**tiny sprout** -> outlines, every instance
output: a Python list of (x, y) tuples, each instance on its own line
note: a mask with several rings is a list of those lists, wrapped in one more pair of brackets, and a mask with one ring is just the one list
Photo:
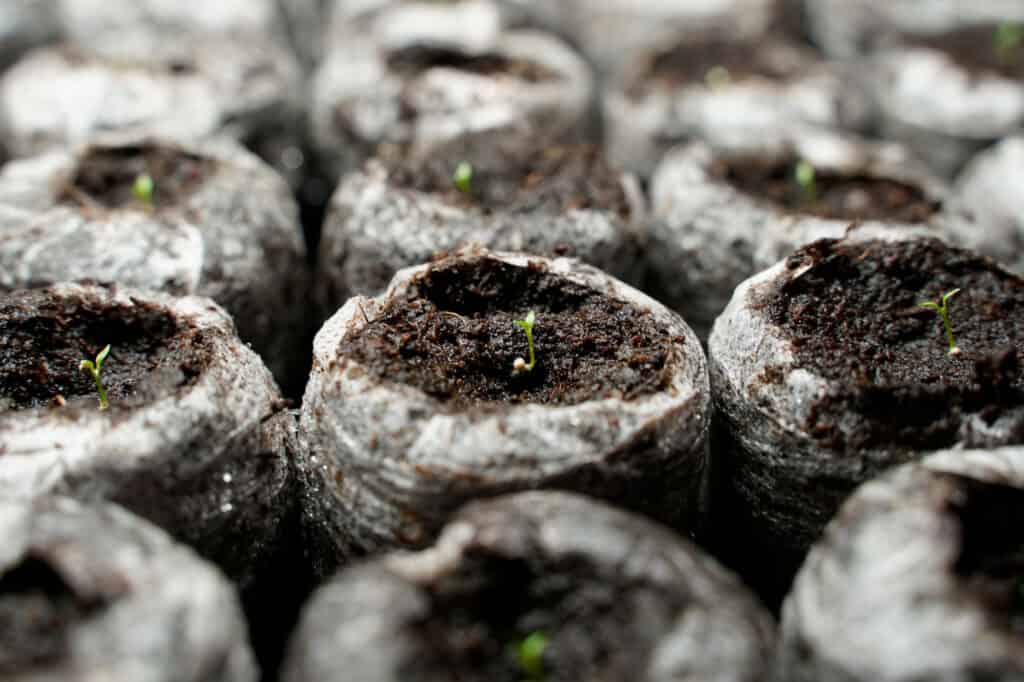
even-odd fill
[(948, 355), (959, 355), (961, 351), (955, 341), (948, 311), (948, 300), (962, 290), (959, 287), (948, 292), (941, 297), (941, 302), (931, 301), (920, 302), (918, 305), (924, 308), (933, 309), (937, 311), (941, 317), (944, 325), (949, 347)]
[(82, 360), (80, 363), (80, 369), (89, 373), (92, 377), (95, 383), (99, 398), (101, 411), (108, 409), (109, 405), (106, 392), (101, 379), (102, 366), (110, 351), (110, 346), (108, 343), (99, 353), (95, 358), (95, 362), (91, 360)]
[(473, 172), (473, 167), (469, 162), (463, 161), (457, 165), (453, 175), (453, 182), (458, 190), (467, 195), (471, 194), (471, 184)]
[(513, 363), (513, 368), (516, 372), (531, 371), (536, 366), (536, 361), (533, 340), (533, 329), (536, 318), (534, 312), (530, 311), (526, 316), (526, 318), (521, 320), (514, 320), (514, 324), (523, 330), (527, 337), (529, 357), (529, 364), (521, 357), (516, 357)]
[(996, 28), (993, 38), (993, 42), (995, 50), (1000, 59), (1005, 62), (1012, 61), (1016, 52), (1024, 43), (1024, 25), (1013, 22), (1002, 22)]
[(816, 174), (814, 166), (809, 162), (805, 160), (800, 160), (796, 165), (794, 171), (794, 178), (801, 191), (801, 197), (804, 202), (815, 202), (817, 197)]
[(154, 188), (154, 183), (152, 177), (147, 173), (142, 173), (136, 177), (132, 187), (132, 192), (136, 199), (137, 199), (147, 207), (152, 208), (152, 199)]
[(726, 67), (719, 65), (714, 65), (705, 74), (705, 83), (713, 90), (720, 90), (731, 84), (732, 78), (730, 71)]
[(516, 653), (519, 665), (525, 675), (531, 680), (543, 680), (545, 676), (542, 657), (548, 645), (548, 637), (541, 631), (533, 631), (516, 645)]

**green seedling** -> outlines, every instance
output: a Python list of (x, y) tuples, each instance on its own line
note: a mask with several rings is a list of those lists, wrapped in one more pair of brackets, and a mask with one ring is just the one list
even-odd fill
[(936, 310), (941, 317), (944, 325), (949, 347), (948, 352), (949, 355), (959, 355), (961, 351), (955, 341), (948, 310), (948, 300), (961, 291), (960, 287), (948, 292), (941, 297), (941, 302), (935, 301), (925, 301), (918, 304), (921, 307)]
[(1005, 63), (1011, 62), (1015, 60), (1017, 52), (1024, 42), (1024, 25), (1012, 22), (1001, 22), (996, 29), (993, 38), (993, 44), (999, 59)]
[(526, 676), (528, 680), (539, 681), (544, 680), (545, 675), (542, 657), (548, 645), (548, 637), (541, 631), (534, 631), (520, 641), (516, 646), (516, 657), (521, 670)]
[(513, 363), (513, 368), (516, 372), (531, 371), (535, 367), (536, 363), (535, 353), (533, 339), (533, 329), (536, 319), (534, 311), (530, 311), (526, 316), (526, 318), (521, 320), (514, 320), (514, 324), (523, 330), (527, 337), (529, 357), (530, 359), (528, 363), (521, 357), (516, 357)]
[(100, 410), (106, 410), (109, 406), (106, 391), (103, 385), (101, 377), (102, 366), (110, 351), (110, 345), (108, 344), (99, 352), (94, 361), (90, 360), (82, 360), (80, 363), (80, 369), (89, 373), (92, 377), (96, 386), (100, 404)]
[(148, 173), (144, 173), (137, 176), (132, 186), (132, 193), (140, 202), (148, 208), (152, 208), (152, 201), (154, 189), (154, 183), (152, 178)]
[(715, 90), (720, 90), (729, 86), (733, 80), (730, 72), (726, 67), (719, 65), (715, 65), (709, 69), (705, 74), (705, 82), (710, 89)]
[(471, 194), (471, 186), (473, 171), (472, 165), (466, 161), (462, 161), (457, 166), (453, 175), (453, 183), (458, 190), (467, 195)]
[(800, 189), (802, 201), (806, 203), (811, 203), (817, 200), (816, 172), (814, 166), (806, 160), (800, 160), (796, 165), (794, 169), (794, 178), (797, 184)]

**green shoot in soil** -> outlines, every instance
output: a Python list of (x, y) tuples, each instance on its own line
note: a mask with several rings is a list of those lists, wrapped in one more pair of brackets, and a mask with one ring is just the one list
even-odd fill
[(472, 165), (466, 161), (462, 161), (457, 165), (452, 178), (455, 186), (458, 190), (467, 195), (471, 194), (471, 186), (473, 171)]
[(715, 90), (721, 90), (727, 87), (731, 84), (732, 80), (731, 74), (728, 69), (721, 65), (717, 65), (709, 68), (705, 75), (705, 82), (710, 89)]
[(101, 379), (102, 364), (110, 352), (110, 345), (108, 344), (99, 352), (94, 361), (90, 360), (82, 360), (80, 363), (80, 369), (88, 372), (92, 377), (95, 383), (99, 398), (100, 405), (100, 409), (104, 410), (108, 409), (109, 405), (106, 392)]
[(536, 366), (536, 361), (533, 340), (533, 329), (536, 318), (534, 312), (530, 311), (526, 316), (526, 318), (521, 320), (514, 320), (514, 324), (523, 330), (527, 337), (529, 356), (530, 359), (528, 363), (521, 357), (518, 357), (514, 360), (513, 367), (516, 372), (531, 371)]
[(994, 48), (1000, 60), (1005, 63), (1009, 63), (1016, 60), (1017, 52), (1024, 42), (1024, 25), (1012, 22), (1003, 22), (998, 25), (993, 36), (993, 42)]
[(152, 178), (148, 173), (144, 173), (137, 176), (132, 187), (132, 193), (142, 204), (148, 208), (152, 208), (152, 200), (154, 188), (154, 183)]
[(948, 355), (959, 355), (961, 351), (956, 344), (948, 311), (948, 300), (962, 290), (959, 287), (948, 292), (941, 297), (941, 302), (935, 301), (925, 301), (918, 304), (921, 307), (936, 310), (941, 317), (944, 325), (949, 347)]
[(542, 657), (548, 645), (548, 637), (541, 631), (533, 631), (516, 645), (516, 655), (520, 668), (529, 680), (539, 681), (544, 680), (545, 675)]
[(813, 203), (817, 198), (816, 175), (814, 166), (806, 160), (800, 160), (796, 165), (794, 169), (794, 177), (796, 182), (800, 189), (802, 201), (806, 203)]

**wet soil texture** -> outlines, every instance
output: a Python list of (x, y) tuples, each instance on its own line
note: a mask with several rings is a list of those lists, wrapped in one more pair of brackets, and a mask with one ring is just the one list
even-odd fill
[(948, 488), (948, 512), (960, 525), (961, 550), (955, 568), (956, 572), (965, 582), (968, 591), (984, 604), (995, 626), (1024, 636), (1024, 491), (1011, 485), (988, 482), (957, 474), (936, 474)]
[(81, 360), (93, 360), (108, 343), (112, 348), (102, 367), (101, 377), (112, 409), (143, 404), (191, 384), (204, 368), (204, 341), (197, 330), (180, 327), (169, 312), (156, 306), (137, 303), (131, 306), (104, 305), (100, 307), (87, 301), (56, 299), (43, 290), (13, 292), (0, 298), (0, 410), (70, 406), (83, 407), (98, 404), (96, 388), (91, 376), (80, 368)]
[(799, 159), (794, 158), (786, 162), (767, 162), (752, 158), (717, 163), (712, 169), (713, 176), (732, 185), (749, 196), (795, 214), (812, 216), (825, 219), (859, 221), (875, 220), (908, 224), (923, 224), (939, 210), (939, 204), (927, 198), (921, 190), (911, 185), (888, 179), (876, 178), (861, 174), (845, 175), (824, 169), (815, 169), (813, 191), (799, 184), (796, 179), (796, 170)]
[(517, 59), (502, 55), (485, 53), (473, 55), (450, 49), (419, 45), (415, 45), (392, 51), (387, 58), (387, 64), (389, 69), (407, 78), (414, 77), (430, 69), (439, 68), (446, 68), (484, 76), (507, 76), (532, 83), (554, 80), (558, 75), (538, 63), (523, 59)]
[(80, 161), (70, 181), (61, 194), (61, 201), (75, 205), (98, 204), (109, 209), (146, 205), (133, 191), (137, 179), (148, 174), (152, 181), (151, 205), (155, 208), (179, 205), (201, 186), (205, 179), (216, 171), (215, 161), (153, 143), (149, 145), (92, 148)]
[[(652, 641), (646, 629), (634, 627), (640, 619), (669, 629), (676, 614), (684, 609), (685, 597), (641, 578), (626, 585), (618, 584), (622, 577), (584, 557), (507, 557), (480, 551), (466, 557), (458, 569), (423, 587), (430, 604), (429, 619), (414, 626), (428, 656), (416, 664), (434, 670), (440, 679), (472, 679), (502, 682), (628, 679), (632, 667), (650, 650)], [(539, 659), (540, 674), (529, 675), (518, 652), (529, 635), (543, 636), (548, 643)]]
[[(448, 265), (428, 270), (404, 297), (392, 301), (371, 323), (340, 345), (338, 352), (355, 360), (380, 379), (413, 385), (456, 409), (488, 403), (531, 403), (569, 405), (614, 396), (631, 399), (656, 392), (664, 387), (671, 344), (682, 342), (669, 336), (655, 324), (650, 314), (538, 268), (526, 268), (488, 259), (477, 262)], [(532, 371), (513, 371), (513, 363), (518, 356), (528, 360), (527, 335), (514, 322), (532, 311), (537, 315), (533, 331), (537, 362)]]
[[(814, 404), (805, 429), (827, 447), (861, 449), (895, 447), (933, 451), (966, 439), (963, 430), (968, 419), (977, 416), (987, 425), (1024, 403), (1024, 377), (1020, 364), (1024, 341), (1024, 281), (1005, 272), (988, 259), (929, 239), (891, 243), (878, 241), (840, 243), (830, 239), (813, 243), (796, 252), (786, 263), (791, 274), (762, 300), (772, 320), (791, 340), (797, 366), (809, 369), (835, 386)], [(942, 321), (936, 311), (919, 306), (922, 301), (935, 300), (957, 287), (962, 291), (949, 300), (950, 319), (961, 354), (950, 356)], [(1024, 423), (1016, 410), (1009, 428), (1014, 443), (1024, 439)]]
[[(540, 213), (558, 215), (574, 209), (602, 209), (628, 218), (630, 206), (622, 186), (620, 175), (609, 167), (596, 147), (585, 145), (543, 145), (538, 147), (501, 143), (475, 134), (448, 144), (424, 158), (410, 157), (394, 146), (383, 148), (381, 157), (389, 169), (389, 181), (398, 187), (442, 195), (455, 205), (516, 214)], [(453, 181), (454, 173), (461, 163), (467, 163), (472, 170), (468, 193), (460, 190)]]

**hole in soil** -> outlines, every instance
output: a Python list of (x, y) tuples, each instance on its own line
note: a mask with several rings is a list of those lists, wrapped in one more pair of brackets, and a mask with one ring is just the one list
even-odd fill
[(987, 482), (956, 474), (940, 474), (941, 478), (952, 488), (949, 496), (949, 511), (957, 517), (961, 525), (961, 549), (954, 571), (966, 581), (969, 591), (981, 599), (990, 613), (996, 616), (1001, 624), (1019, 635), (1024, 635), (1024, 491), (1009, 485)]
[(69, 182), (58, 199), (67, 204), (97, 203), (110, 210), (127, 206), (142, 207), (146, 204), (132, 191), (138, 177), (147, 173), (152, 179), (152, 206), (157, 209), (176, 206), (193, 194), (215, 170), (216, 163), (212, 160), (169, 147), (149, 143), (138, 145), (90, 148), (80, 159)]
[(940, 51), (946, 54), (955, 62), (967, 71), (977, 74), (999, 75), (1012, 80), (1024, 80), (1024, 41), (1018, 39), (1014, 45), (1002, 44), (998, 36), (1000, 29), (999, 24), (987, 24), (968, 27), (932, 36), (907, 37), (909, 45)]
[(80, 598), (45, 561), (30, 556), (0, 576), (0, 670), (0, 674), (23, 674), (34, 667), (58, 661), (68, 653), (68, 635), (70, 630), (104, 605)]
[(452, 49), (419, 45), (415, 45), (391, 51), (387, 56), (387, 68), (405, 78), (414, 77), (432, 68), (448, 68), (485, 76), (508, 76), (531, 83), (553, 80), (559, 78), (557, 73), (538, 63), (525, 59), (513, 58), (502, 55), (492, 54), (469, 55)]
[[(412, 385), (457, 409), (484, 403), (519, 403), (572, 404), (614, 396), (632, 399), (660, 391), (666, 384), (672, 345), (682, 343), (683, 337), (670, 338), (649, 313), (548, 273), (541, 268), (518, 267), (489, 259), (441, 264), (422, 274), (406, 295), (390, 302), (376, 319), (339, 345), (339, 353), (353, 358), (379, 379)], [(513, 323), (535, 311), (534, 341), (537, 363), (533, 371), (513, 373), (513, 362), (518, 356), (528, 360), (528, 345), (524, 332)]]
[(921, 190), (911, 185), (893, 180), (872, 177), (861, 174), (845, 175), (824, 169), (816, 169), (814, 176), (814, 196), (810, 198), (796, 180), (797, 158), (770, 162), (752, 158), (739, 158), (728, 161), (715, 162), (711, 170), (712, 177), (728, 183), (740, 191), (756, 199), (793, 213), (837, 220), (872, 220), (917, 224), (925, 222), (940, 209), (940, 204), (927, 198)]
[(805, 69), (809, 59), (808, 53), (781, 43), (741, 42), (712, 37), (698, 42), (691, 41), (654, 55), (630, 90), (632, 96), (643, 95), (650, 87), (675, 89), (690, 83), (705, 83), (723, 68), (730, 82), (736, 82), (757, 78), (782, 81), (792, 78)]
[[(934, 239), (890, 243), (875, 241), (844, 243), (826, 239), (807, 245), (790, 257), (778, 287), (760, 300), (772, 322), (792, 341), (795, 366), (807, 368), (838, 386), (813, 405), (806, 427), (811, 434), (833, 448), (870, 448), (896, 446), (927, 450), (951, 446), (965, 436), (960, 429), (973, 414), (989, 425), (1002, 416), (1011, 416), (1010, 434), (1024, 434), (1020, 405), (1024, 405), (1024, 377), (1020, 361), (1024, 343), (1024, 280), (1002, 271), (993, 262), (969, 251), (952, 248)], [(919, 307), (920, 301), (935, 300), (958, 286), (962, 291), (949, 300), (949, 313), (960, 355), (949, 355), (943, 323), (935, 311)]]
[[(389, 169), (389, 179), (395, 186), (416, 191), (440, 194), (452, 204), (481, 207), (484, 211), (560, 215), (575, 209), (597, 209), (612, 212), (624, 218), (629, 216), (630, 208), (619, 174), (609, 167), (599, 149), (589, 145), (524, 145), (520, 143), (496, 142), (493, 135), (477, 134), (458, 139), (432, 151), (427, 158), (414, 157), (406, 150), (391, 144), (382, 148), (380, 157)], [(461, 162), (469, 163), (472, 169), (469, 194), (459, 190), (452, 179), (455, 171)]]
[[(525, 679), (542, 679), (548, 682), (595, 679), (629, 679), (636, 662), (645, 660), (652, 644), (651, 633), (665, 632), (682, 606), (676, 598), (639, 580), (623, 586), (581, 557), (547, 565), (477, 553), (466, 555), (457, 569), (425, 588), (431, 600), (430, 619), (410, 625), (416, 638), (423, 642), (427, 660), (417, 660), (415, 664), (436, 671), (438, 679), (485, 680), (492, 682), (521, 682)], [(541, 656), (543, 677), (527, 675), (515, 651), (524, 638), (539, 631), (548, 640)]]
[(102, 366), (101, 377), (112, 408), (142, 405), (193, 383), (205, 367), (205, 343), (197, 331), (180, 328), (169, 312), (154, 305), (137, 303), (132, 307), (55, 298), (42, 291), (12, 292), (0, 298), (0, 410), (69, 406), (95, 409), (99, 404), (93, 378), (79, 367), (82, 360), (93, 359), (106, 344), (111, 344), (111, 351)]

